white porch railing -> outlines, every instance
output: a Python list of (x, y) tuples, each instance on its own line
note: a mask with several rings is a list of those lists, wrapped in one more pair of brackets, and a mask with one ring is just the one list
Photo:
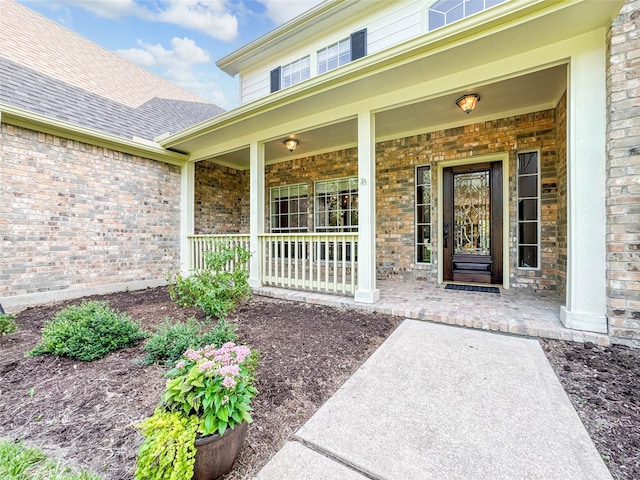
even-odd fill
[(259, 236), (261, 259), (261, 280), (266, 285), (297, 289), (346, 294), (355, 292), (357, 279), (357, 233), (333, 233), (327, 234), (309, 233), (307, 234), (264, 234)]
[[(243, 246), (250, 252), (249, 234), (219, 234), (215, 235), (192, 235), (188, 236), (189, 250), (189, 270), (198, 270), (205, 267), (204, 258), (204, 252), (216, 249), (217, 245), (226, 243), (231, 246)], [(234, 266), (231, 262), (227, 267), (228, 271), (232, 270)]]

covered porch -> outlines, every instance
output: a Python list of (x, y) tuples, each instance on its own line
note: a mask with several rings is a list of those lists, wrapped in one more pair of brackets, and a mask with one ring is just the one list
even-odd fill
[[(491, 182), (501, 185), (501, 193), (491, 201), (500, 203), (500, 233), (490, 242), (501, 254), (485, 263), (499, 266), (499, 274), (489, 281), (501, 288), (502, 296), (482, 297), (503, 309), (496, 330), (537, 336), (533, 314), (527, 327), (513, 322), (521, 316), (503, 300), (520, 293), (532, 298), (552, 296), (553, 321), (560, 319), (566, 328), (606, 333), (604, 184), (606, 95), (605, 74), (606, 29), (613, 6), (578, 3), (574, 5), (505, 6), (503, 17), (492, 20), (494, 29), (488, 35), (485, 26), (461, 23), (459, 29), (414, 40), (395, 50), (382, 52), (243, 106), (193, 130), (162, 140), (165, 147), (190, 153), (190, 162), (182, 168), (183, 270), (197, 268), (196, 238), (203, 235), (240, 235), (252, 253), (249, 282), (258, 293), (290, 288), (293, 296), (334, 294), (331, 301), (376, 309), (385, 307), (389, 293), (404, 292), (390, 303), (400, 306), (415, 299), (439, 298), (439, 308), (409, 307), (410, 319), (438, 315), (451, 323), (493, 326), (491, 304), (475, 319), (472, 304), (456, 313), (455, 304), (466, 305), (464, 296), (451, 297), (442, 285), (448, 281), (446, 248), (451, 242), (446, 215), (443, 176), (462, 167), (473, 173), (487, 164), (501, 166)], [(534, 151), (538, 162), (533, 196), (523, 194), (519, 161)], [(463, 93), (478, 94), (481, 100), (473, 114), (463, 114), (454, 103)], [(282, 223), (281, 198), (307, 204)], [(522, 201), (538, 201), (531, 218), (521, 216)], [(326, 203), (329, 195), (336, 196), (339, 214), (333, 215)], [(295, 138), (298, 148), (290, 152), (283, 143)], [(533, 251), (537, 257), (533, 264), (524, 258)], [(536, 18), (526, 23), (520, 21), (527, 14)]]

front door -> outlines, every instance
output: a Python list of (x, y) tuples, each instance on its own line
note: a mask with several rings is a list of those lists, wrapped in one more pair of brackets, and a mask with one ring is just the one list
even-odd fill
[(503, 253), (502, 222), (503, 209), (502, 200), (502, 163), (497, 161), (488, 163), (443, 168), (443, 280), (449, 281), (490, 284), (502, 284), (502, 257)]

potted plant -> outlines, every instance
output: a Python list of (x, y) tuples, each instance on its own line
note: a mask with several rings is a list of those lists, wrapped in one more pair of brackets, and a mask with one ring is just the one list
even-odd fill
[(250, 415), (252, 398), (257, 394), (257, 389), (253, 386), (255, 369), (257, 362), (257, 352), (229, 341), (219, 348), (211, 344), (199, 350), (188, 349), (182, 358), (167, 374), (168, 378), (165, 391), (160, 402), (153, 415), (142, 422), (139, 427), (145, 438), (139, 453), (135, 479), (214, 480), (231, 469), (234, 459), (239, 453), (246, 436), (248, 424), (253, 421)]

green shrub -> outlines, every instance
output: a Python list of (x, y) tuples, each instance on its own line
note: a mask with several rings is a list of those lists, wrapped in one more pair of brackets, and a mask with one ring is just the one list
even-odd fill
[(33, 356), (49, 353), (60, 356), (64, 356), (84, 361), (92, 361), (103, 357), (115, 350), (135, 345), (145, 336), (138, 324), (132, 321), (128, 315), (119, 313), (109, 307), (107, 303), (92, 301), (69, 307), (57, 313), (53, 320), (47, 322), (42, 330), (42, 340), (36, 347), (26, 354)]
[[(240, 299), (250, 296), (251, 289), (248, 283), (249, 275), (247, 265), (250, 255), (247, 249), (241, 246), (230, 246), (221, 242), (216, 242), (213, 250), (204, 252), (205, 268), (194, 272), (190, 277), (183, 277), (179, 272), (174, 275), (169, 274), (169, 293), (172, 300), (182, 307), (198, 307), (208, 314), (220, 319), (224, 318), (233, 310)], [(231, 271), (225, 271), (226, 267), (231, 261), (235, 268)]]
[[(236, 340), (235, 328), (232, 324), (220, 319), (213, 329), (192, 318), (185, 322), (177, 322), (173, 323), (168, 319), (159, 327), (158, 331), (150, 336), (143, 347), (147, 355), (144, 360), (144, 364), (161, 363), (172, 366), (181, 359), (184, 352), (189, 349), (199, 349), (207, 345), (213, 344), (218, 347), (227, 342), (232, 342)], [(202, 334), (202, 329), (210, 328), (210, 329)]]
[(18, 443), (5, 440), (0, 440), (0, 478), (4, 480), (100, 480), (100, 477), (90, 474), (86, 471), (82, 471), (75, 473), (70, 469), (48, 459), (40, 450), (24, 447), (22, 443)]
[(0, 314), (0, 336), (13, 333), (17, 330), (17, 325), (15, 321), (16, 316), (12, 314)]

